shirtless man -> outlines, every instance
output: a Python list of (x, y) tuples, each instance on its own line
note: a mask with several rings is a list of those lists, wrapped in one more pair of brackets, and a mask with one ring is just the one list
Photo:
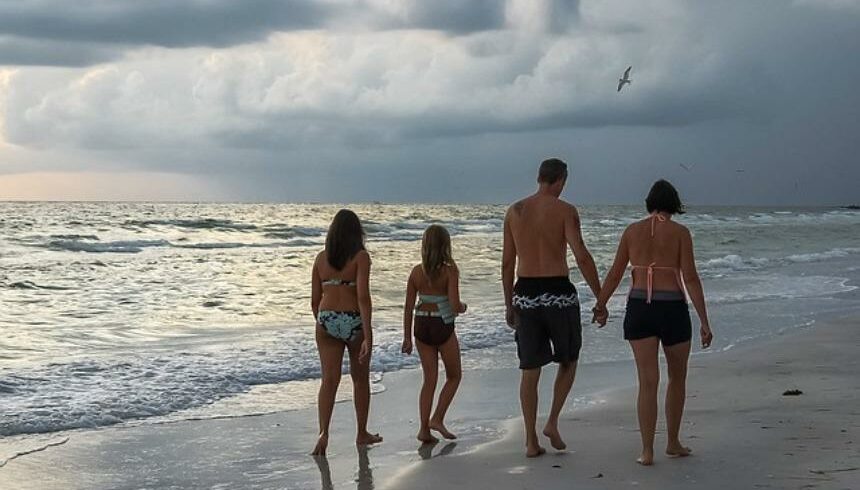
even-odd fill
[[(574, 285), (570, 282), (567, 261), (567, 245), (572, 249), (579, 269), (596, 298), (601, 288), (595, 264), (582, 239), (579, 216), (574, 206), (559, 199), (567, 179), (567, 165), (559, 159), (549, 159), (541, 163), (538, 178), (539, 187), (536, 193), (513, 204), (508, 210), (505, 218), (502, 269), (507, 324), (516, 330), (517, 348), (521, 371), (520, 398), (525, 427), (527, 457), (536, 457), (546, 453), (537, 440), (536, 425), (538, 396), (537, 391), (541, 368), (552, 361), (559, 363), (550, 413), (543, 432), (556, 450), (567, 448), (558, 431), (558, 419), (574, 380), (576, 365), (582, 343), (579, 299)], [(518, 281), (514, 286), (515, 269)]]

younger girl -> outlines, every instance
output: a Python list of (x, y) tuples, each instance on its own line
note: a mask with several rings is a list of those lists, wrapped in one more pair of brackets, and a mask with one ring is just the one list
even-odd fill
[[(412, 339), (413, 313), (414, 308), (414, 333), (424, 375), (424, 380), (419, 399), (420, 428), (416, 438), (425, 443), (439, 442), (431, 433), (431, 429), (438, 432), (447, 439), (456, 439), (455, 435), (447, 430), (444, 424), (444, 418), (459, 385), (461, 377), (461, 367), (459, 345), (454, 326), (454, 317), (466, 311), (466, 304), (459, 300), (459, 273), (452, 257), (449, 233), (443, 226), (431, 225), (425, 230), (422, 241), (422, 263), (414, 266), (407, 283), (407, 291), (404, 312), (404, 338), (402, 348), (402, 353), (411, 354), (413, 349)], [(438, 377), (438, 360), (440, 356), (445, 367), (446, 381), (440, 393), (435, 411), (431, 418), (431, 410)]]

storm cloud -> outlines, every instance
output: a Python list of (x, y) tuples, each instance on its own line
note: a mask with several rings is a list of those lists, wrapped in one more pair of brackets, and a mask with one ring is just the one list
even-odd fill
[[(0, 2), (0, 66), (0, 139), (16, 151), (0, 158), (0, 172), (19, 172), (29, 164), (41, 172), (83, 166), (89, 168), (182, 173), (228, 182), (234, 192), (212, 198), (326, 200), (340, 198), (502, 201), (529, 188), (536, 163), (548, 154), (570, 159), (576, 174), (594, 184), (573, 188), (579, 199), (604, 202), (637, 202), (643, 183), (664, 176), (682, 181), (694, 201), (720, 203), (828, 203), (855, 200), (856, 192), (845, 182), (860, 177), (856, 163), (859, 146), (852, 134), (860, 102), (854, 86), (860, 66), (853, 52), (860, 43), (858, 2), (847, 0), (693, 3), (671, 0), (630, 3), (617, 0), (493, 0), (424, 2), (419, 0), (221, 1), (172, 2), (84, 1), (71, 8), (54, 1)], [(633, 84), (617, 94), (615, 81), (627, 65), (633, 65)], [(456, 171), (457, 186), (433, 176)], [(696, 162), (693, 175), (680, 169), (681, 162)], [(801, 181), (810, 189), (800, 197), (792, 191)], [(822, 169), (810, 178), (810, 165)]]

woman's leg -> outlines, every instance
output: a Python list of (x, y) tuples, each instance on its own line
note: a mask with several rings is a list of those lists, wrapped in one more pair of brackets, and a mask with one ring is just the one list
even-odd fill
[(673, 456), (686, 456), (690, 454), (690, 449), (682, 445), (679, 438), (680, 427), (684, 409), (686, 394), (686, 381), (688, 361), (691, 343), (689, 341), (669, 346), (664, 346), (664, 351), (667, 361), (668, 381), (665, 404), (668, 436), (666, 454)]
[(447, 439), (456, 439), (456, 435), (448, 431), (444, 424), (444, 418), (456, 392), (460, 383), (462, 374), (460, 350), (456, 333), (453, 333), (446, 342), (439, 346), (439, 352), (445, 368), (446, 380), (441, 390), (435, 411), (430, 421), (430, 428), (439, 432)]
[(653, 464), (653, 449), (657, 415), (657, 396), (659, 381), (659, 367), (658, 360), (659, 340), (656, 336), (643, 339), (629, 341), (632, 347), (637, 368), (639, 387), (637, 403), (637, 410), (642, 442), (642, 453), (637, 460), (640, 464), (647, 465)]
[(382, 437), (377, 434), (372, 434), (368, 432), (367, 427), (370, 405), (370, 388), (369, 375), (370, 367), (369, 362), (363, 364), (359, 359), (360, 351), (364, 336), (360, 334), (347, 345), (350, 361), (350, 374), (353, 385), (353, 397), (356, 414), (357, 428), (357, 433), (356, 444), (374, 444), (382, 441)]
[(312, 453), (314, 455), (324, 455), (327, 447), (330, 423), (334, 407), (337, 391), (341, 377), (344, 348), (344, 343), (328, 335), (321, 325), (316, 326), (316, 341), (320, 358), (322, 377), (318, 397), (319, 438), (317, 444)]
[(423, 382), (419, 397), (419, 411), (420, 427), (417, 435), (417, 439), (425, 443), (438, 442), (438, 439), (433, 436), (430, 432), (430, 416), (432, 409), (432, 405), (438, 378), (438, 351), (436, 347), (424, 343), (416, 339), (415, 344), (417, 348), (423, 371)]

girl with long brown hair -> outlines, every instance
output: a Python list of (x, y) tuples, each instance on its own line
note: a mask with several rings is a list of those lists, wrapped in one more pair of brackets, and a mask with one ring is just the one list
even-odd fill
[(322, 375), (318, 398), (318, 410), (320, 434), (312, 455), (324, 455), (328, 444), (329, 428), (341, 375), (344, 350), (348, 350), (350, 371), (353, 385), (357, 427), (356, 443), (362, 445), (382, 442), (381, 436), (367, 432), (370, 398), (369, 368), (373, 343), (371, 324), (371, 300), (369, 291), (370, 257), (364, 246), (365, 234), (358, 218), (354, 212), (344, 209), (336, 214), (329, 228), (324, 249), (317, 256), (312, 269), (312, 310), (317, 322), (316, 339), (320, 358)]
[[(439, 442), (431, 433), (431, 429), (438, 432), (447, 439), (457, 438), (444, 426), (444, 418), (460, 383), (461, 375), (460, 349), (454, 326), (454, 317), (466, 311), (466, 304), (461, 302), (459, 294), (459, 271), (452, 257), (450, 235), (444, 227), (432, 224), (425, 230), (422, 241), (422, 262), (414, 267), (408, 279), (406, 299), (404, 309), (404, 338), (402, 346), (402, 353), (411, 354), (413, 349), (413, 312), (414, 316), (414, 334), (424, 377), (419, 399), (420, 428), (416, 438), (425, 443)], [(446, 381), (440, 393), (435, 412), (431, 413), (438, 375), (438, 363), (440, 356), (445, 367)]]

